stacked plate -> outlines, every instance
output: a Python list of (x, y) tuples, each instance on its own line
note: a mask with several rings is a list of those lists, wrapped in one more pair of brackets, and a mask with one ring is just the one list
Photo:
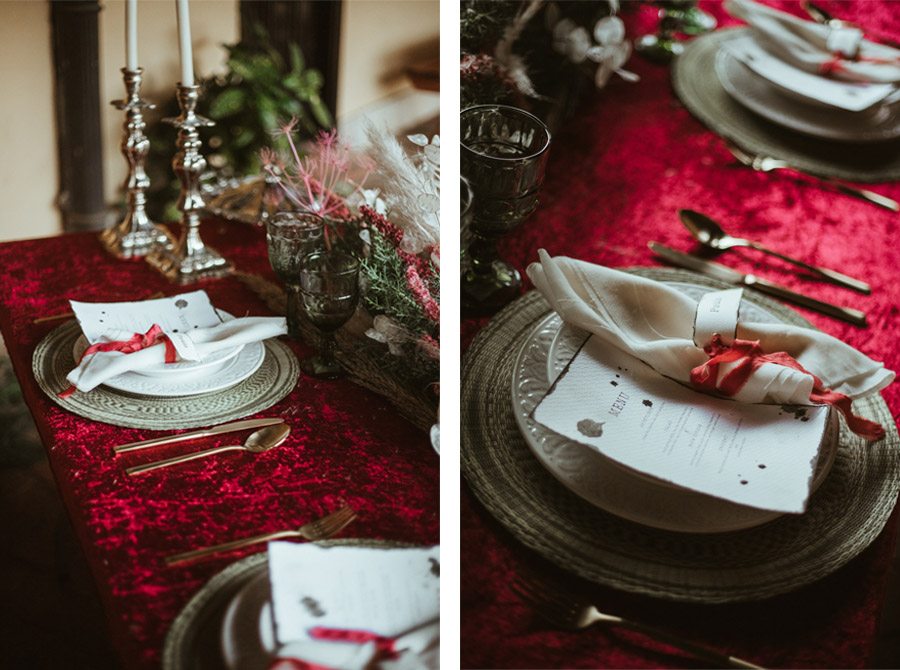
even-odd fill
[[(265, 358), (265, 346), (261, 341), (214, 352), (203, 361), (180, 361), (122, 374), (107, 381), (104, 385), (111, 389), (140, 396), (155, 397), (178, 397), (205, 394), (223, 390), (232, 387), (249, 377), (259, 369)], [(76, 340), (73, 350), (73, 359), (76, 364), (89, 344), (83, 335)], [(226, 312), (217, 310), (223, 322), (235, 318)]]
[(728, 36), (720, 42), (715, 61), (715, 73), (724, 90), (739, 103), (760, 116), (787, 129), (818, 138), (846, 142), (878, 142), (900, 137), (900, 97), (894, 87), (884, 84), (854, 84), (808, 73), (767, 54), (746, 31), (728, 31)]
[[(200, 362), (179, 362), (119, 375), (89, 392), (60, 397), (59, 392), (70, 386), (67, 377), (87, 344), (78, 323), (73, 321), (54, 329), (39, 343), (33, 355), (32, 370), (39, 385), (49, 398), (68, 411), (87, 418), (122, 427), (161, 430), (195, 428), (242, 418), (269, 408), (292, 391), (299, 376), (299, 363), (289, 347), (275, 338), (222, 350)], [(223, 312), (223, 318), (232, 318)]]
[[(559, 316), (553, 313), (541, 320), (526, 339), (514, 363), (512, 379), (512, 402), (515, 419), (527, 445), (543, 466), (566, 487), (588, 502), (612, 514), (649, 527), (680, 532), (705, 533), (735, 531), (760, 525), (779, 517), (779, 513), (745, 506), (682, 488), (629, 468), (587, 446), (575, 442), (546, 428), (532, 418), (533, 411), (583, 344), (588, 334), (563, 323)], [(839, 426), (836, 414), (832, 412), (822, 442), (812, 487), (814, 491), (821, 485), (833, 464), (838, 444)], [(758, 322), (778, 323), (779, 319), (760, 306), (744, 301), (741, 307), (742, 319)], [(710, 289), (691, 284), (669, 282), (671, 286), (696, 299)]]
[[(900, 487), (900, 438), (886, 404), (878, 394), (855, 401), (855, 413), (885, 425), (887, 437), (869, 444), (833, 420), (824, 431), (813, 481), (815, 490), (804, 513), (779, 515), (686, 490), (630, 469), (582, 445), (547, 430), (530, 417), (533, 410), (587, 336), (564, 325), (537, 292), (531, 292), (502, 311), (479, 334), (463, 358), (461, 398), (461, 464), (469, 486), (486, 509), (524, 545), (569, 572), (599, 584), (631, 592), (687, 602), (720, 603), (762, 599), (796, 589), (832, 573), (860, 553), (878, 536), (891, 515)], [(726, 288), (722, 283), (679, 270), (641, 268), (634, 273), (669, 284), (695, 298), (707, 290)], [(801, 316), (777, 303), (754, 295), (741, 304), (745, 318), (810, 326)]]
[[(223, 670), (265, 670), (275, 662), (279, 645), (275, 633), (267, 553), (257, 553), (230, 565), (214, 577), (198, 591), (174, 621), (165, 640), (162, 662), (163, 670)], [(408, 659), (405, 667), (437, 668), (439, 664), (439, 644), (430, 644), (412, 660)], [(322, 546), (366, 546), (386, 549), (408, 545), (376, 540), (331, 540), (318, 543)], [(398, 667), (403, 659), (384, 661), (378, 666), (386, 669)], [(422, 632), (431, 640), (435, 632), (423, 628)]]

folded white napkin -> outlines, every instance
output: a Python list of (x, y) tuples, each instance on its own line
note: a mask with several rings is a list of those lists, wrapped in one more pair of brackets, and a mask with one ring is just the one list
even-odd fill
[[(235, 319), (210, 327), (193, 329), (184, 333), (167, 333), (182, 360), (202, 360), (217, 351), (260, 341), (288, 333), (284, 317), (245, 317)], [(67, 380), (80, 391), (89, 391), (122, 373), (141, 370), (163, 365), (166, 361), (165, 343), (161, 343), (127, 354), (118, 351), (98, 352), (86, 356), (67, 376)], [(119, 331), (110, 331), (104, 336), (103, 342), (127, 340), (135, 333)]]
[(726, 0), (725, 8), (733, 16), (747, 22), (761, 45), (786, 62), (808, 72), (823, 74), (850, 81), (892, 83), (900, 83), (900, 51), (865, 39), (861, 30), (854, 27), (835, 28), (802, 19), (751, 0)]
[[(822, 332), (786, 324), (757, 323), (737, 320), (741, 289), (714, 292), (699, 302), (659, 282), (565, 257), (552, 258), (541, 249), (540, 262), (529, 265), (528, 274), (535, 286), (566, 322), (590, 332), (623, 351), (636, 357), (663, 375), (689, 384), (691, 371), (710, 359), (703, 349), (717, 332), (727, 344), (735, 339), (757, 341), (765, 353), (786, 352), (833, 391), (855, 398), (879, 391), (894, 381), (894, 373), (843, 342)], [(814, 382), (810, 374), (768, 361), (758, 368), (734, 398), (740, 402), (809, 405)], [(734, 366), (724, 365), (719, 376), (721, 380)]]

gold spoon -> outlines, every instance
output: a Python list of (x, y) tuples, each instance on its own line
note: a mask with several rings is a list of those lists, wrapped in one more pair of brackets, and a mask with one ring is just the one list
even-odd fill
[(209, 456), (230, 451), (238, 451), (242, 450), (254, 453), (261, 453), (280, 445), (286, 440), (291, 431), (287, 424), (282, 423), (273, 426), (269, 426), (256, 431), (249, 436), (243, 445), (230, 445), (204, 450), (132, 467), (126, 469), (127, 475), (135, 475), (152, 470)]
[(686, 209), (681, 209), (677, 211), (682, 222), (694, 238), (704, 246), (720, 252), (737, 247), (747, 247), (771, 255), (800, 267), (826, 281), (867, 294), (871, 293), (871, 287), (866, 283), (833, 270), (813, 266), (804, 262), (763, 246), (756, 242), (741, 238), (732, 237), (716, 222), (710, 218), (698, 212)]

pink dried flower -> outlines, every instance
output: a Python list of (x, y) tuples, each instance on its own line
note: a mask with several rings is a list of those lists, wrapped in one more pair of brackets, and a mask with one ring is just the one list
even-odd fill
[(385, 217), (377, 212), (369, 206), (361, 206), (359, 210), (365, 222), (369, 225), (377, 230), (383, 235), (388, 238), (395, 247), (398, 247), (403, 237), (403, 231), (393, 224)]
[(440, 344), (436, 339), (427, 334), (424, 334), (417, 340), (417, 344), (422, 351), (431, 358), (435, 360), (440, 360)]
[[(271, 161), (265, 165), (266, 171), (279, 179), (279, 184), (287, 196), (298, 209), (314, 212), (326, 218), (348, 219), (351, 215), (344, 198), (338, 195), (339, 186), (346, 184), (352, 185), (355, 193), (359, 191), (373, 168), (369, 160), (353, 160), (349, 149), (341, 143), (335, 130), (321, 132), (318, 136), (312, 154), (301, 158), (293, 136), (298, 120), (293, 118), (281, 126), (278, 132), (286, 137), (294, 163), (293, 170), (281, 169), (280, 173)], [(351, 181), (350, 172), (357, 168), (363, 171), (363, 177), (356, 182)]]
[(407, 267), (406, 274), (407, 283), (416, 301), (423, 310), (427, 318), (436, 323), (439, 323), (440, 317), (440, 311), (439, 304), (435, 301), (421, 277), (414, 266), (411, 265)]

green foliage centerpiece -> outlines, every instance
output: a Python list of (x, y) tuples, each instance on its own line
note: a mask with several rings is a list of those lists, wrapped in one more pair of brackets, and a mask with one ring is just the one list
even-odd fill
[[(268, 147), (261, 152), (262, 167), (277, 186), (271, 193), (281, 207), (316, 213), (324, 218), (326, 244), (357, 255), (361, 261), (361, 307), (355, 318), (338, 336), (339, 360), (357, 381), (391, 399), (406, 416), (425, 429), (436, 421), (440, 347), (439, 342), (440, 301), (439, 296), (440, 252), (439, 137), (408, 136), (408, 151), (391, 135), (370, 125), (367, 131), (369, 142), (364, 155), (349, 150), (333, 132), (323, 132), (305, 155), (301, 154), (294, 138), (300, 121), (293, 119), (281, 127), (280, 137), (289, 146), (285, 154)], [(316, 338), (312, 328), (303, 337)]]

